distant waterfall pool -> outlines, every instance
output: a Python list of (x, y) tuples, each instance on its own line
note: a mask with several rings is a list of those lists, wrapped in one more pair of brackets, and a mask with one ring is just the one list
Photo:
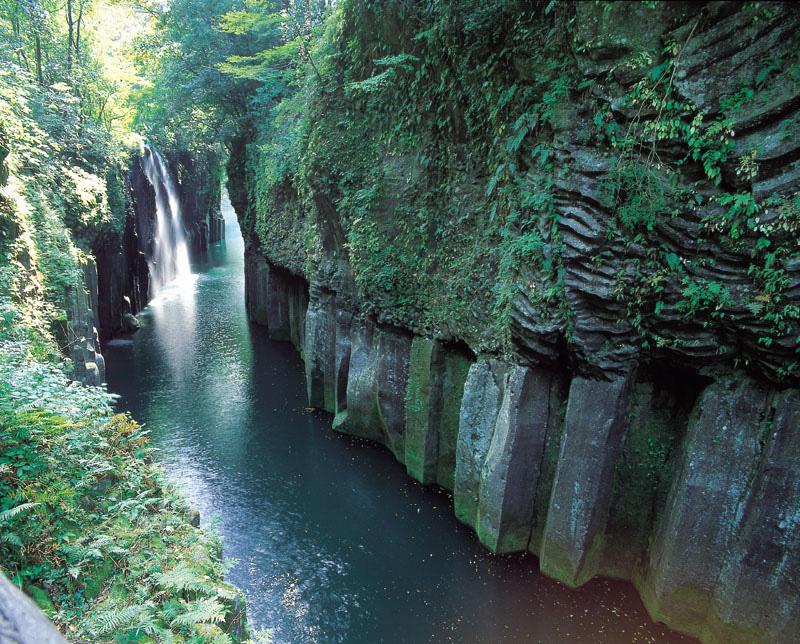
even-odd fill
[(129, 340), (115, 340), (105, 347), (110, 389), (121, 395), (120, 406), (146, 425), (162, 455), (169, 478), (181, 484), (206, 525), (215, 524), (223, 539), (225, 556), (236, 560), (227, 578), (246, 592), (252, 625), (272, 629), (274, 643), (337, 642), (358, 643), (439, 642), (570, 642), (601, 643), (690, 641), (651, 621), (631, 584), (597, 579), (575, 592), (538, 574), (535, 558), (492, 556), (481, 547), (473, 533), (455, 520), (448, 494), (416, 484), (387, 450), (333, 433), (328, 416), (308, 412), (302, 362), (291, 346), (269, 340), (265, 330), (248, 322), (244, 305), (243, 242), (230, 205), (225, 205), (226, 239), (193, 264), (194, 277), (163, 284), (158, 296), (141, 315), (142, 329)]

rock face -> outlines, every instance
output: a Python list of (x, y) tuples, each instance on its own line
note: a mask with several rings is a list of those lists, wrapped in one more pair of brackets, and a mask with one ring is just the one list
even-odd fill
[(597, 574), (603, 552), (605, 532), (611, 502), (614, 468), (619, 457), (628, 421), (628, 406), (633, 376), (627, 375), (608, 381), (598, 381), (575, 377), (570, 388), (560, 452), (540, 553), (540, 564), (543, 572), (572, 586), (579, 586)]
[(454, 483), (454, 509), (457, 519), (474, 528), (477, 527), (482, 471), (490, 448), (502, 402), (507, 366), (494, 360), (481, 360), (471, 366), (465, 385), (461, 408), (456, 454), (456, 465)]
[(4, 574), (0, 573), (0, 631), (3, 641), (21, 644), (66, 644), (67, 640), (63, 637), (37, 606), (21, 591), (7, 580)]
[[(442, 263), (480, 243), (501, 245), (486, 232), (498, 216), (488, 195), (495, 167), (474, 158), (463, 114), (454, 113), (446, 163), (437, 166), (451, 190), (431, 190), (439, 180), (411, 151), (381, 149), (363, 184), (347, 200), (340, 193), (356, 174), (337, 174), (351, 159), (309, 166), (304, 193), (287, 180), (274, 189), (268, 213), (259, 213), (247, 167), (257, 161), (246, 131), (233, 147), (229, 165), (229, 189), (248, 244), (248, 304), (252, 319), (268, 326), (273, 337), (290, 340), (304, 353), (310, 405), (334, 413), (334, 429), (385, 444), (418, 482), (452, 490), (455, 514), (492, 552), (533, 552), (544, 573), (574, 587), (602, 574), (632, 580), (653, 617), (708, 642), (794, 642), (800, 629), (800, 401), (797, 352), (800, 261), (796, 246), (800, 147), (799, 14), (786, 3), (706, 3), (576, 3), (570, 24), (569, 59), (576, 87), (548, 94), (547, 125), (515, 142), (525, 154), (547, 159), (519, 170), (518, 182), (533, 196), (549, 195), (547, 206), (531, 205), (527, 227), (502, 229), (503, 234), (533, 250), (511, 273), (505, 337), (499, 340), (488, 330), (499, 316), (486, 297), (506, 290), (496, 266), (517, 257), (518, 247), (487, 249), (488, 260), (469, 270), (465, 286), (414, 254), (419, 247)], [(631, 185), (609, 199), (624, 151), (608, 140), (641, 129), (658, 188), (649, 199), (629, 204)], [(421, 57), (426, 56), (389, 9), (369, 24)], [(503, 69), (509, 92), (539, 91), (528, 58)], [(665, 190), (678, 200), (648, 222), (625, 221), (642, 215)], [(452, 214), (460, 229), (453, 242), (424, 207)], [(638, 103), (664, 71), (669, 102)], [(378, 253), (405, 229), (416, 231), (407, 253)], [(689, 132), (696, 118), (704, 141), (659, 135), (661, 125)], [(680, 108), (667, 125), (657, 121), (672, 104)], [(433, 192), (443, 203), (421, 203), (416, 196)], [(508, 119), (507, 133), (533, 116)], [(755, 208), (748, 216), (737, 210), (745, 200)]]
[(504, 393), (491, 441), (481, 473), (477, 533), (482, 542), (494, 552), (517, 552), (528, 550), (534, 523), (536, 491), (543, 479), (543, 464), (547, 439), (555, 430), (560, 402), (559, 375), (547, 369), (522, 367), (517, 366), (510, 370), (504, 382)]
[(100, 350), (100, 343), (98, 331), (99, 319), (95, 313), (98, 309), (98, 276), (94, 262), (89, 259), (83, 269), (85, 289), (73, 289), (68, 295), (66, 343), (72, 360), (74, 379), (87, 385), (98, 386), (105, 382), (105, 362)]
[(483, 545), (495, 552), (534, 552), (544, 573), (575, 587), (602, 573), (632, 579), (654, 617), (708, 641), (791, 641), (800, 617), (796, 600), (799, 559), (800, 449), (796, 427), (800, 417), (800, 395), (796, 389), (776, 390), (739, 372), (698, 379), (679, 371), (634, 370), (603, 380), (577, 375), (556, 366), (514, 365), (481, 355), (477, 360), (466, 349), (384, 326), (341, 303), (335, 292), (315, 288), (261, 256), (247, 256), (247, 305), (252, 320), (266, 325), (274, 338), (294, 342), (305, 356), (310, 405), (334, 413), (334, 429), (386, 445), (416, 480), (453, 490), (455, 517), (474, 528)]

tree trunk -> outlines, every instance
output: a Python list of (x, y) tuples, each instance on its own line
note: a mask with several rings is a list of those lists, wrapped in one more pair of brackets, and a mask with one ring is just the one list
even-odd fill
[(42, 68), (42, 57), (41, 40), (38, 31), (35, 35), (35, 45), (36, 63), (36, 67), (37, 79), (40, 85), (44, 84)]
[(72, 53), (74, 41), (74, 26), (72, 8), (72, 0), (67, 0), (66, 6), (67, 12), (68, 37), (67, 50), (67, 68), (70, 72), (72, 68)]
[(77, 21), (77, 26), (75, 44), (75, 56), (77, 61), (79, 62), (80, 56), (80, 50), (81, 28), (82, 20), (84, 9), (84, 0), (79, 0), (79, 11)]

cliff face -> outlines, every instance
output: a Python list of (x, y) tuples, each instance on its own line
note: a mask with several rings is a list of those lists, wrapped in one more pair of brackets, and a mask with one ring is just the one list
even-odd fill
[[(452, 490), (456, 515), (493, 551), (535, 553), (545, 574), (576, 587), (601, 574), (633, 580), (653, 617), (708, 641), (791, 642), (800, 630), (800, 449), (797, 353), (800, 257), (796, 246), (800, 100), (797, 15), (789, 5), (716, 3), (578, 4), (570, 14), (553, 19), (528, 13), (465, 17), (454, 4), (439, 26), (429, 14), (408, 17), (398, 8), (375, 14), (366, 4), (345, 2), (334, 45), (373, 38), (381, 63), (359, 66), (340, 51), (327, 91), (307, 98), (308, 120), (294, 119), (305, 145), (304, 167), (266, 185), (270, 156), (244, 132), (229, 161), (230, 194), (249, 245), (246, 270), (250, 317), (304, 354), (310, 404), (334, 414), (334, 429), (384, 443), (419, 481)], [(377, 116), (390, 98), (373, 88), (398, 84), (410, 101), (435, 78), (452, 99), (441, 122), (411, 104), (416, 121)], [(459, 85), (448, 80), (462, 65), (475, 67), (485, 92), (515, 108), (477, 120), (469, 76)], [(547, 69), (535, 51), (541, 22), (549, 39), (566, 35), (567, 52)], [(429, 53), (454, 33), (447, 63), (427, 67)], [(489, 63), (470, 59), (469, 39), (482, 40)], [(481, 143), (480, 127), (488, 125), (504, 156)], [(334, 80), (348, 81), (338, 96)]]

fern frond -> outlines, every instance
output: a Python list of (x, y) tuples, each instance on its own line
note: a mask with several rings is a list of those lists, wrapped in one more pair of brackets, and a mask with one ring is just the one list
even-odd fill
[(193, 627), (202, 624), (216, 624), (224, 621), (225, 615), (225, 606), (213, 598), (206, 598), (190, 602), (183, 602), (186, 608), (186, 612), (178, 616), (171, 622), (171, 626), (186, 626)]
[(0, 542), (5, 543), (16, 546), (22, 548), (24, 544), (22, 540), (18, 534), (13, 532), (4, 532), (0, 534)]
[(142, 612), (147, 609), (145, 605), (131, 605), (118, 610), (112, 610), (105, 613), (101, 614), (95, 618), (97, 624), (96, 633), (101, 636), (117, 631), (122, 627), (129, 624), (139, 617)]
[(168, 571), (157, 576), (157, 584), (166, 590), (203, 592), (202, 593), (208, 595), (213, 594), (215, 587), (211, 583), (207, 575), (202, 573), (185, 563), (181, 563)]
[(39, 503), (23, 503), (7, 510), (0, 512), (0, 523), (3, 523), (13, 518), (21, 513), (29, 510), (39, 505)]

